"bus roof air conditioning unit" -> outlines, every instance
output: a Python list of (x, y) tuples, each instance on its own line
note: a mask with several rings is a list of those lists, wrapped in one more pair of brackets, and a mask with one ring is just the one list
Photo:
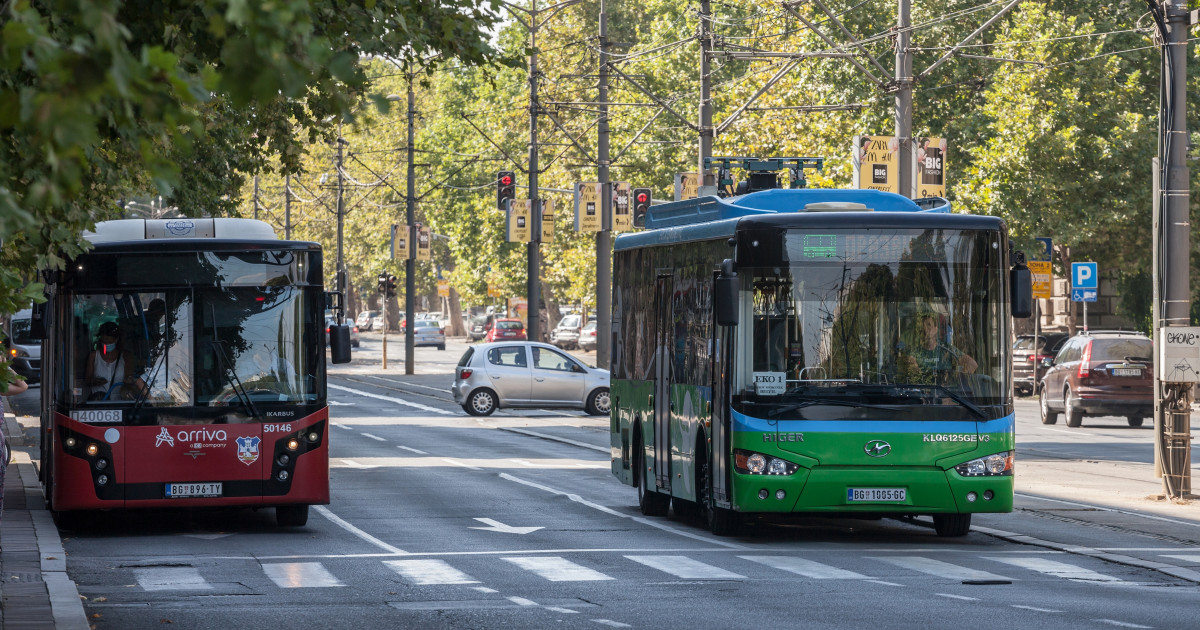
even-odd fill
[(850, 212), (867, 211), (873, 211), (873, 209), (862, 203), (852, 202), (837, 201), (833, 202), (824, 202), (810, 203), (804, 206), (803, 210), (807, 212), (841, 212), (846, 211)]

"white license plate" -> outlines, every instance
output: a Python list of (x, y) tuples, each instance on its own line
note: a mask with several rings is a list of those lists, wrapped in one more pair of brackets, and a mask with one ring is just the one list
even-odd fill
[(1127, 376), (1140, 377), (1142, 372), (1141, 369), (1135, 368), (1114, 368), (1111, 373), (1115, 376)]
[(902, 502), (906, 500), (906, 489), (902, 488), (849, 488), (847, 492), (847, 502)]
[(209, 482), (207, 483), (167, 483), (165, 488), (166, 498), (216, 497), (222, 496), (222, 482)]

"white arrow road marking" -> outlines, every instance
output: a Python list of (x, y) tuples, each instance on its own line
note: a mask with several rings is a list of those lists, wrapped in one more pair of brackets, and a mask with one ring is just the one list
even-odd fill
[(474, 518), (476, 520), (488, 525), (490, 527), (469, 527), (472, 529), (495, 531), (504, 533), (527, 534), (544, 528), (542, 527), (520, 527), (510, 526), (488, 518)]

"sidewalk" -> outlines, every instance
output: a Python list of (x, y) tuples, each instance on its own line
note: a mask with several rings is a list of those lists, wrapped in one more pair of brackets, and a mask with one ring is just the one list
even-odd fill
[(4, 431), (13, 449), (12, 460), (6, 471), (4, 486), (4, 508), (0, 523), (0, 627), (10, 630), (85, 630), (89, 627), (76, 586), (66, 573), (66, 556), (57, 529), (45, 504), (36, 471), (27, 453), (20, 449), (25, 443), (20, 425), (10, 413), (4, 416)]

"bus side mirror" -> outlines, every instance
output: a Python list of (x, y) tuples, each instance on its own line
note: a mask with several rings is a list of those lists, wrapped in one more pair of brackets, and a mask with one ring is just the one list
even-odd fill
[(1024, 264), (1010, 269), (1011, 314), (1015, 318), (1029, 318), (1033, 315), (1032, 281), (1030, 270)]
[(736, 326), (739, 322), (738, 300), (739, 296), (739, 281), (731, 260), (727, 259), (722, 263), (722, 270), (714, 281), (714, 308), (716, 323), (721, 326)]
[(329, 341), (331, 357), (332, 364), (343, 364), (351, 362), (350, 326), (344, 324), (342, 325), (333, 325), (329, 326)]
[(45, 316), (47, 311), (46, 302), (32, 304), (30, 327), (29, 331), (32, 338), (43, 340), (47, 339)]

